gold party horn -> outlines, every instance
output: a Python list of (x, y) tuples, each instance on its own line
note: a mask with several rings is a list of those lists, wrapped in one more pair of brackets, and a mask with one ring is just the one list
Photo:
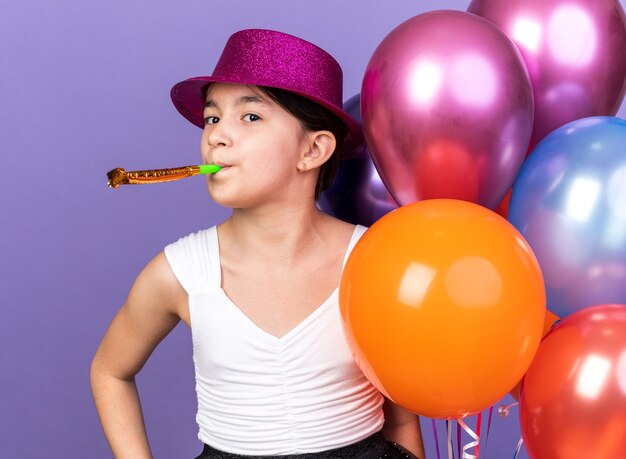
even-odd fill
[(108, 180), (107, 185), (115, 189), (120, 185), (131, 184), (142, 184), (166, 182), (177, 180), (197, 175), (210, 174), (218, 172), (222, 167), (215, 164), (201, 165), (187, 166), (175, 168), (146, 170), (132, 171), (126, 171), (122, 168), (115, 168), (107, 173)]

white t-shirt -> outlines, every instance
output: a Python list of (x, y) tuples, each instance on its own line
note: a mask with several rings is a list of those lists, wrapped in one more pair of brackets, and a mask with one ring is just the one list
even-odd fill
[[(257, 326), (229, 299), (221, 287), (221, 269), (217, 231), (215, 226), (188, 235), (165, 247), (164, 252), (174, 273), (189, 296), (189, 303), (198, 408), (196, 419), (199, 426), (198, 439), (218, 449), (236, 454), (259, 455), (280, 455), (322, 451), (352, 444), (380, 430), (384, 422), (382, 407), (384, 398), (366, 378), (354, 362), (342, 329), (338, 300), (338, 288), (313, 312), (284, 336), (277, 338)], [(343, 261), (344, 266), (351, 250), (367, 228), (357, 224)]]

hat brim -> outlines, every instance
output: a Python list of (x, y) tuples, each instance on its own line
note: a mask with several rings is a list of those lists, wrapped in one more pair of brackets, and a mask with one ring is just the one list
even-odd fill
[(340, 118), (348, 129), (348, 134), (344, 142), (344, 158), (352, 156), (351, 152), (361, 145), (364, 141), (362, 128), (356, 120), (340, 108), (323, 100), (318, 99), (291, 88), (278, 86), (274, 84), (263, 84), (263, 82), (235, 81), (232, 77), (226, 78), (215, 76), (201, 76), (187, 79), (176, 84), (172, 87), (170, 95), (173, 103), (180, 114), (193, 124), (203, 129), (204, 125), (203, 111), (206, 86), (211, 83), (244, 84), (244, 85), (263, 86), (286, 90), (310, 100), (322, 106)]

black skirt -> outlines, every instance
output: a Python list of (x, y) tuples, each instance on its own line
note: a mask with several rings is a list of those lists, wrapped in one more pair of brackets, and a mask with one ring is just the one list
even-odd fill
[(386, 441), (380, 431), (356, 443), (335, 449), (312, 453), (269, 456), (243, 455), (224, 452), (205, 444), (202, 453), (194, 459), (417, 459), (416, 457), (395, 443)]

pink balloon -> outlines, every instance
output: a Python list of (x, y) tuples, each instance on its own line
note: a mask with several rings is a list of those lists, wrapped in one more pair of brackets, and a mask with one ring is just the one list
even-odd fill
[(531, 148), (552, 131), (573, 120), (598, 115), (614, 116), (620, 107), (626, 88), (626, 18), (620, 3), (615, 0), (473, 0), (467, 10), (488, 19), (500, 27), (517, 45), (523, 56), (530, 74), (535, 97), (535, 118), (531, 144)]
[(542, 342), (536, 355), (524, 378), (520, 401), (520, 422), (522, 433), (530, 458), (535, 459), (613, 459), (626, 457), (626, 305), (602, 305), (583, 309), (567, 317), (555, 325)]
[(533, 121), (533, 98), (529, 77), (520, 54), (511, 40), (493, 24), (475, 15), (459, 11), (434, 11), (413, 17), (398, 26), (384, 38), (369, 61), (362, 85), (361, 112), (365, 136), (381, 178), (398, 203), (402, 205), (429, 198), (452, 198), (474, 202), (493, 209), (499, 204), (511, 186), (527, 152)]

